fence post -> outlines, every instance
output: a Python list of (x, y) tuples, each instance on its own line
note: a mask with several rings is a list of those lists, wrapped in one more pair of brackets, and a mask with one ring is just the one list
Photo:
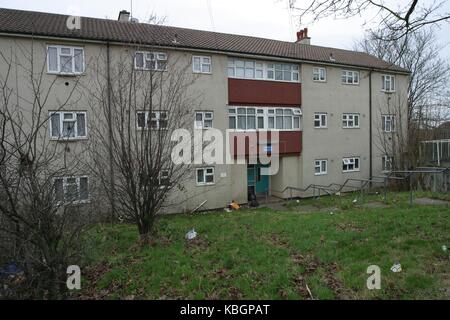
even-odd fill
[(384, 201), (386, 205), (387, 203), (387, 177), (384, 177)]
[(364, 196), (363, 183), (365, 182), (361, 181), (360, 184), (361, 182), (360, 191), (361, 199), (363, 202)]
[(412, 175), (413, 177), (412, 173), (410, 173), (409, 178), (409, 180), (410, 193), (409, 202), (411, 206), (413, 203), (413, 195), (412, 180)]

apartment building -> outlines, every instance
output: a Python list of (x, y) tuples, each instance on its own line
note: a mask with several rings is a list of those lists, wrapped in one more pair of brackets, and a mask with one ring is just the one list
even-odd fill
[[(249, 192), (281, 198), (293, 196), (311, 196), (311, 192), (289, 191), (288, 187), (303, 189), (312, 184), (321, 185), (340, 184), (351, 178), (365, 179), (383, 174), (394, 160), (384, 146), (392, 132), (405, 128), (406, 99), (409, 71), (365, 53), (311, 45), (307, 28), (298, 32), (296, 43), (261, 38), (131, 22), (128, 12), (121, 12), (117, 21), (82, 17), (78, 26), (71, 28), (69, 16), (4, 9), (0, 9), (0, 51), (21, 52), (20, 48), (33, 46), (35, 55), (46, 61), (46, 81), (54, 81), (61, 94), (75, 82), (73, 75), (83, 75), (79, 81), (87, 83), (94, 78), (96, 70), (88, 62), (94, 57), (110, 57), (114, 62), (114, 56), (124, 51), (135, 54), (135, 68), (142, 70), (150, 69), (170, 72), (169, 59), (191, 65), (189, 72), (198, 76), (192, 86), (203, 94), (202, 105), (192, 113), (192, 125), (199, 129), (212, 127), (220, 130), (226, 135), (245, 135), (250, 132), (278, 132), (279, 168), (274, 175), (266, 175), (265, 165), (260, 163), (198, 165), (192, 166), (192, 177), (183, 191), (173, 197), (186, 199), (169, 210), (173, 212), (187, 211), (206, 201), (203, 209), (222, 208), (232, 200), (246, 204)], [(76, 104), (70, 104), (70, 108), (51, 117), (47, 131), (50, 138), (64, 135), (64, 127), (71, 122), (76, 128), (72, 137), (74, 149), (81, 148), (89, 138), (89, 127), (97, 111), (81, 97)], [(94, 197), (90, 189), (96, 182), (86, 173), (77, 177), (63, 178), (57, 182), (60, 191), (72, 184), (79, 190), (80, 200), (89, 203)], [(145, 123), (148, 115), (137, 115), (137, 128)], [(58, 98), (57, 94), (49, 99), (56, 102)], [(155, 117), (155, 124), (162, 119)], [(392, 109), (392, 103), (400, 106)], [(2, 73), (7, 71), (0, 67)]]

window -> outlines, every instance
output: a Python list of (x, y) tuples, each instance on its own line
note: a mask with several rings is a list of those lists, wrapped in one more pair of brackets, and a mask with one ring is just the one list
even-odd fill
[(343, 70), (342, 73), (342, 83), (345, 84), (359, 84), (359, 72), (357, 71), (353, 71)]
[(159, 52), (136, 52), (135, 59), (135, 68), (138, 70), (147, 70), (162, 71), (166, 70), (167, 60), (167, 54)]
[(342, 118), (343, 120), (343, 128), (359, 128), (359, 114), (343, 114)]
[(264, 108), (242, 107), (238, 107), (236, 108), (229, 108), (229, 128), (237, 130), (283, 130), (289, 131), (296, 130), (300, 130), (300, 122), (301, 110), (297, 108)]
[(315, 113), (314, 116), (314, 127), (317, 128), (327, 128), (327, 114), (325, 113)]
[(315, 163), (315, 175), (326, 175), (327, 173), (327, 160), (316, 160)]
[(54, 192), (56, 200), (60, 203), (81, 202), (85, 202), (89, 201), (89, 184), (87, 176), (82, 176), (80, 177), (60, 177), (54, 179)]
[(383, 132), (394, 132), (395, 130), (395, 116), (393, 115), (382, 115), (382, 128)]
[(326, 81), (326, 69), (324, 68), (318, 67), (314, 67), (313, 70), (313, 81), (324, 82)]
[(214, 168), (200, 168), (196, 170), (197, 175), (196, 176), (197, 181), (197, 185), (211, 185), (215, 183), (214, 174)]
[(212, 72), (212, 68), (211, 57), (207, 56), (193, 56), (193, 72), (196, 73), (202, 73), (209, 74)]
[(60, 46), (52, 46), (47, 46), (47, 62), (48, 72), (51, 73), (64, 74), (68, 75), (73, 74), (79, 74), (83, 73), (85, 69), (84, 56), (84, 50), (82, 47)]
[(360, 169), (360, 158), (358, 157), (353, 157), (351, 158), (344, 158), (343, 161), (343, 172), (352, 172), (359, 171)]
[(195, 128), (198, 129), (212, 128), (213, 126), (213, 112), (205, 111), (196, 111), (195, 114), (196, 119), (195, 120)]
[(394, 160), (392, 156), (391, 156), (386, 155), (382, 157), (382, 170), (385, 171), (390, 171), (394, 168), (393, 167)]
[(87, 127), (86, 112), (50, 112), (50, 134), (52, 139), (57, 139), (61, 138), (68, 139), (82, 139), (87, 137)]
[(390, 92), (394, 92), (395, 90), (395, 76), (391, 75), (382, 75), (382, 91)]
[(300, 82), (300, 77), (299, 66), (294, 64), (280, 63), (273, 63), (233, 58), (229, 58), (228, 63), (228, 76), (232, 78), (257, 79), (268, 80), (295, 82)]
[(153, 129), (157, 130), (159, 129), (163, 130), (168, 128), (168, 113), (164, 111), (156, 111), (152, 112), (146, 111), (144, 112), (137, 112), (137, 128), (140, 129)]
[(164, 187), (170, 186), (170, 182), (169, 171), (167, 170), (161, 170), (163, 171), (159, 172), (158, 179), (158, 184), (159, 186)]

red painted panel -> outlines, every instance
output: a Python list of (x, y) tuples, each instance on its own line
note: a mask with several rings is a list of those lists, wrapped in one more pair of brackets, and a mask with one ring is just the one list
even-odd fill
[[(257, 131), (256, 138), (249, 138), (255, 133), (237, 132), (230, 132), (230, 149), (233, 157), (246, 155), (247, 157), (251, 153), (256, 155), (259, 145), (260, 136)], [(279, 156), (288, 155), (300, 155), (302, 150), (302, 131), (279, 131)], [(245, 153), (238, 152), (238, 139), (245, 143)], [(271, 139), (270, 131), (267, 136), (267, 139), (270, 143)]]
[(301, 106), (301, 83), (278, 82), (274, 81), (253, 80), (228, 78), (229, 104), (232, 105), (259, 105), (282, 106)]

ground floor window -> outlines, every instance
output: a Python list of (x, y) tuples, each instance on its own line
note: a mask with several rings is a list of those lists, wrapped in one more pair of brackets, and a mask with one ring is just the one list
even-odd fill
[(316, 160), (315, 163), (315, 175), (323, 175), (327, 174), (327, 160)]
[(353, 157), (349, 158), (344, 158), (343, 161), (343, 171), (346, 172), (350, 172), (359, 171), (360, 169), (360, 158), (358, 157)]
[(215, 183), (215, 179), (214, 174), (215, 171), (213, 167), (209, 167), (207, 168), (200, 168), (196, 169), (196, 173), (197, 185), (211, 185)]
[(158, 180), (158, 185), (162, 187), (166, 187), (170, 185), (170, 181), (169, 172), (168, 170), (163, 170), (159, 173)]
[(391, 156), (386, 155), (382, 157), (382, 170), (385, 171), (391, 171), (393, 168), (393, 162), (394, 160), (392, 156)]
[(81, 176), (79, 177), (59, 177), (54, 179), (54, 187), (55, 197), (58, 202), (63, 202), (67, 203), (74, 202), (84, 202), (89, 200), (89, 182), (87, 176)]

